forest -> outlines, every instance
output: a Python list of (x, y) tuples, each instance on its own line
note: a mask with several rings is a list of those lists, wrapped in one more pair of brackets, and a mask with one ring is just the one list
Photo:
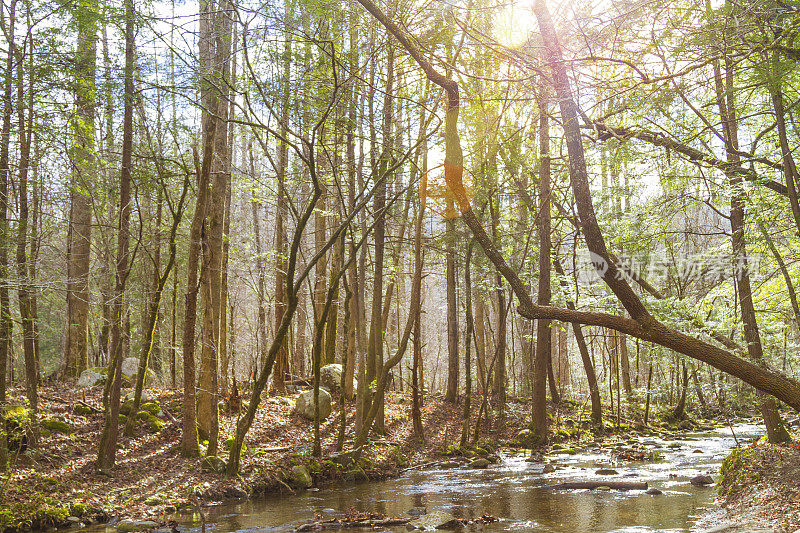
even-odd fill
[[(793, 0), (348, 0), (122, 0), (1, 0), (0, 25), (0, 532), (109, 522), (122, 532), (205, 523), (213, 502), (281, 495), (283, 519), (260, 525), (291, 525), (298, 531), (343, 527), (468, 526), (506, 532), (514, 512), (475, 507), (453, 511), (452, 522), (417, 524), (402, 509), (336, 504), (336, 517), (309, 510), (302, 525), (303, 489), (404, 480), (447, 465), (460, 471), (534, 468), (551, 486), (517, 487), (520, 494), (587, 489), (600, 507), (607, 489), (624, 491), (615, 505), (648, 505), (677, 478), (691, 487), (668, 525), (655, 509), (648, 523), (616, 521), (614, 525), (688, 531), (704, 505), (722, 505), (739, 526), (800, 529), (800, 306), (795, 285), (800, 279), (800, 176), (794, 154), (800, 147), (796, 109), (800, 101), (800, 4)], [(609, 525), (566, 525), (558, 512), (547, 520), (527, 513), (547, 531), (612, 531)], [(643, 479), (586, 478), (581, 468), (613, 476), (624, 463)], [(721, 499), (700, 489), (713, 469)], [(649, 472), (661, 460), (680, 473)]]

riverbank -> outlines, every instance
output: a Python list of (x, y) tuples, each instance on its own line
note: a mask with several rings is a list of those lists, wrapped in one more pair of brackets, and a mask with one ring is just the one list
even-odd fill
[(758, 524), (781, 533), (797, 532), (800, 527), (800, 451), (797, 444), (774, 445), (762, 442), (757, 442), (734, 449), (723, 464), (718, 490), (724, 502), (725, 519), (734, 524)]
[[(179, 452), (181, 392), (148, 388), (146, 407), (152, 416), (142, 415), (132, 438), (122, 438), (116, 465), (110, 477), (98, 473), (94, 466), (96, 446), (102, 427), (101, 388), (80, 389), (64, 384), (44, 385), (40, 392), (40, 416), (42, 432), (39, 448), (13, 454), (11, 478), (0, 486), (0, 530), (41, 529), (73, 523), (89, 524), (121, 517), (132, 517), (162, 523), (175, 510), (278, 491), (292, 492), (310, 485), (316, 487), (347, 481), (376, 480), (396, 475), (404, 468), (442, 458), (460, 437), (462, 406), (444, 402), (440, 397), (428, 397), (422, 411), (426, 442), (415, 440), (410, 419), (411, 396), (398, 393), (388, 394), (385, 421), (386, 435), (373, 441), (357, 460), (318, 460), (312, 457), (313, 424), (293, 410), (297, 394), (264, 398), (257, 412), (257, 417), (247, 438), (238, 479), (229, 479), (203, 466), (202, 460), (182, 457)], [(510, 400), (502, 420), (495, 418), (481, 425), (481, 444), (487, 447), (512, 441), (528, 418), (529, 404)], [(341, 414), (338, 395), (334, 395), (333, 411), (321, 428), (324, 458), (334, 455)], [(220, 411), (220, 458), (228, 456), (227, 439), (233, 435), (238, 413)], [(351, 448), (355, 403), (347, 402), (345, 409), (348, 423), (344, 450)], [(10, 403), (22, 405), (23, 390), (13, 390)]]
[[(425, 442), (415, 440), (410, 419), (410, 396), (393, 392), (387, 399), (384, 437), (376, 438), (357, 460), (335, 456), (340, 417), (338, 397), (334, 395), (333, 411), (321, 428), (324, 460), (311, 457), (313, 424), (294, 411), (297, 394), (264, 398), (246, 442), (239, 478), (229, 479), (203, 467), (202, 460), (182, 457), (179, 452), (181, 393), (172, 390), (148, 389), (147, 413), (140, 413), (134, 436), (122, 440), (111, 477), (97, 473), (93, 464), (103, 419), (99, 387), (80, 390), (60, 384), (42, 386), (40, 416), (44, 428), (39, 448), (16, 455), (10, 480), (0, 486), (0, 531), (90, 523), (127, 518), (165, 524), (169, 515), (179, 509), (194, 509), (230, 499), (242, 499), (272, 492), (290, 492), (309, 487), (316, 488), (340, 483), (390, 478), (413, 466), (454, 459), (462, 462), (479, 454), (490, 457), (500, 447), (526, 447), (520, 436), (530, 418), (530, 402), (510, 399), (502, 418), (491, 408), (492, 418), (482, 424), (478, 449), (460, 450), (457, 445), (461, 431), (462, 406), (450, 404), (436, 396), (428, 397), (422, 412)], [(612, 431), (600, 436), (591, 432), (587, 413), (577, 404), (567, 402), (551, 407), (555, 442), (572, 441), (557, 453), (570, 453), (570, 446), (580, 447), (579, 441), (617, 440)], [(228, 455), (226, 439), (232, 435), (238, 413), (220, 412), (221, 459)], [(350, 401), (345, 406), (348, 422), (344, 450), (351, 449), (354, 406)], [(624, 448), (620, 460), (635, 459), (636, 450)], [(671, 432), (696, 427), (685, 421), (669, 428)], [(20, 401), (24, 391), (13, 390), (12, 400)], [(623, 425), (618, 429), (622, 434), (633, 429)]]

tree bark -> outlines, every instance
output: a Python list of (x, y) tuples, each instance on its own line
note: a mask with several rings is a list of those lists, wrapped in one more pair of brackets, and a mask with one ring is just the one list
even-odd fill
[(467, 248), (464, 269), (464, 280), (466, 321), (465, 342), (465, 392), (463, 409), (462, 414), (462, 429), (459, 446), (463, 448), (468, 444), (469, 436), (469, 429), (471, 414), (472, 378), (471, 373), (472, 369), (471, 364), (471, 345), (473, 329), (472, 303), (471, 298), (472, 289), (470, 267), (471, 258), (474, 244), (474, 240), (471, 240)]
[(81, 5), (82, 13), (75, 17), (78, 29), (75, 73), (76, 79), (75, 105), (76, 109), (72, 127), (74, 134), (74, 141), (70, 155), (72, 166), (70, 189), (70, 215), (67, 252), (67, 331), (65, 351), (65, 373), (76, 378), (88, 365), (89, 277), (92, 232), (91, 184), (97, 175), (94, 137), (95, 123), (95, 78), (97, 47), (97, 3), (92, 0)]
[[(749, 357), (759, 365), (763, 360), (763, 350), (756, 317), (749, 271), (745, 237), (745, 207), (746, 199), (741, 175), (728, 172), (731, 194), (730, 220), (732, 237), (733, 274), (738, 292), (744, 332)], [(718, 61), (714, 62), (715, 85), (720, 116), (723, 126), (727, 158), (730, 163), (736, 165), (740, 163), (738, 152), (738, 123), (733, 91), (733, 62), (726, 54), (725, 61), (725, 78), (723, 86), (723, 75)], [(775, 399), (761, 394), (761, 410), (770, 442), (787, 442), (791, 439), (781, 420)]]
[(130, 273), (129, 235), (130, 229), (132, 172), (134, 83), (133, 76), (134, 72), (135, 50), (134, 36), (135, 14), (133, 0), (125, 0), (125, 52), (123, 128), (118, 237), (118, 253), (111, 332), (111, 354), (103, 397), (104, 415), (104, 425), (98, 448), (97, 469), (106, 472), (115, 465), (119, 426), (120, 389), (122, 377), (123, 340), (122, 322), (125, 311), (125, 295), (127, 280)]
[[(10, 235), (8, 227), (8, 208), (10, 172), (9, 163), (9, 155), (11, 124), (13, 109), (12, 95), (14, 54), (14, 32), (16, 20), (16, 0), (11, 0), (8, 9), (8, 46), (3, 87), (3, 120), (0, 132), (0, 279), (7, 280), (9, 276), (8, 254), (7, 249), (10, 242)], [(7, 283), (1, 283), (0, 288), (0, 416), (5, 420), (7, 396), (6, 384), (12, 327), (8, 289)], [(0, 425), (0, 472), (4, 472), (8, 469), (7, 440), (5, 423)]]
[(445, 223), (446, 286), (447, 318), (448, 360), (448, 368), (445, 401), (456, 403), (458, 393), (460, 357), (458, 351), (458, 312), (456, 298), (456, 271), (454, 242), (456, 238), (455, 233), (455, 222), (454, 218), (449, 218)]
[[(36, 344), (35, 318), (32, 314), (32, 294), (35, 290), (31, 280), (27, 253), (29, 213), (28, 196), (28, 179), (32, 138), (34, 134), (33, 81), (32, 75), (33, 69), (29, 70), (29, 85), (26, 104), (23, 97), (23, 66), (25, 53), (24, 49), (18, 55), (17, 87), (18, 97), (18, 117), (20, 144), (20, 151), (18, 177), (18, 202), (19, 212), (16, 257), (18, 281), (18, 297), (23, 339), (23, 349), (26, 379), (26, 393), (32, 415), (33, 426), (32, 431), (34, 446), (38, 437), (38, 383), (39, 379), (35, 348)], [(29, 41), (31, 62), (33, 57), (33, 41)], [(27, 106), (27, 121), (24, 115)]]
[(203, 304), (203, 318), (201, 356), (197, 402), (197, 416), (199, 438), (208, 440), (208, 455), (216, 455), (218, 445), (219, 427), (218, 403), (219, 399), (218, 373), (221, 331), (228, 324), (222, 322), (221, 295), (223, 241), (223, 232), (225, 220), (225, 201), (230, 181), (228, 134), (228, 111), (230, 76), (231, 38), (233, 18), (231, 3), (223, 0), (216, 6), (210, 0), (201, 3), (199, 44), (206, 40), (207, 51), (201, 48), (201, 60), (204, 70), (204, 80), (201, 85), (208, 94), (209, 104), (205, 110), (206, 120), (216, 122), (214, 157), (212, 164), (213, 181), (209, 193), (208, 211), (202, 234), (201, 296)]
[[(538, 228), (540, 249), (539, 254), (539, 273), (537, 303), (541, 306), (550, 305), (551, 295), (550, 263), (551, 249), (550, 180), (550, 145), (548, 112), (544, 88), (539, 99), (539, 149), (540, 155), (539, 190), (539, 221)], [(534, 364), (533, 387), (532, 423), (535, 434), (533, 440), (536, 444), (547, 442), (548, 436), (548, 427), (546, 393), (546, 384), (548, 368), (551, 363), (551, 346), (550, 319), (540, 318), (536, 320), (537, 336)]]
[[(591, 419), (593, 424), (597, 425), (602, 423), (602, 406), (599, 388), (593, 363), (586, 342), (580, 322), (572, 322), (573, 331), (581, 358), (582, 363), (587, 379), (590, 395), (592, 410)], [(559, 281), (565, 296), (567, 309), (575, 311), (575, 305), (570, 296), (569, 289), (562, 266), (558, 257), (554, 255), (553, 260), (553, 265), (555, 270), (559, 277)]]

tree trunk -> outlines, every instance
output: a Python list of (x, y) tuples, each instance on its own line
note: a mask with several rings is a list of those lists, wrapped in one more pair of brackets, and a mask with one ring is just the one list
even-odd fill
[[(746, 199), (741, 175), (728, 172), (731, 194), (730, 220), (732, 237), (733, 274), (738, 292), (744, 332), (749, 357), (758, 364), (763, 361), (763, 352), (753, 300), (745, 237), (745, 209)], [(725, 59), (725, 78), (723, 86), (723, 75), (718, 61), (714, 62), (715, 85), (718, 105), (726, 143), (727, 160), (734, 165), (740, 164), (738, 133), (738, 124), (733, 87), (733, 61), (726, 54)], [(781, 421), (775, 399), (761, 394), (761, 409), (770, 442), (777, 443), (792, 440)]]
[[(288, 197), (286, 185), (289, 163), (289, 148), (287, 143), (279, 141), (278, 150), (278, 158), (276, 171), (277, 191), (275, 222), (275, 292), (274, 327), (277, 332), (287, 308), (286, 279), (286, 266), (288, 247), (287, 235)], [(290, 73), (292, 46), (292, 34), (288, 31), (284, 31), (284, 45), (282, 61), (281, 106), (281, 134), (284, 139), (288, 137), (288, 132), (290, 93)], [(289, 358), (288, 341), (280, 346), (276, 361), (277, 366), (273, 380), (274, 385), (281, 390), (285, 390), (283, 383), (283, 378), (289, 370)], [(284, 19), (287, 26), (293, 14), (293, 3), (286, 1), (284, 7)], [(261, 341), (266, 345), (266, 337)]]
[(85, 12), (76, 17), (78, 31), (75, 74), (75, 103), (76, 109), (72, 127), (74, 134), (74, 141), (70, 155), (73, 167), (70, 188), (70, 213), (67, 256), (67, 328), (65, 358), (65, 373), (70, 376), (78, 376), (88, 365), (89, 273), (90, 266), (92, 210), (91, 199), (92, 190), (91, 185), (97, 174), (94, 139), (95, 119), (95, 77), (97, 46), (97, 3), (92, 0), (80, 6)]
[(198, 176), (198, 195), (191, 227), (187, 263), (187, 285), (182, 344), (183, 348), (183, 389), (184, 387), (182, 418), (182, 453), (186, 456), (193, 457), (199, 455), (196, 409), (195, 334), (196, 329), (198, 286), (198, 270), (202, 235), (207, 206), (209, 182), (214, 151), (214, 138), (216, 131), (216, 120), (203, 120), (203, 158), (201, 164), (196, 148), (194, 152), (196, 172)]
[[(9, 279), (8, 248), (10, 244), (8, 226), (8, 208), (10, 172), (9, 163), (9, 155), (12, 109), (13, 66), (14, 62), (14, 37), (16, 0), (11, 0), (8, 9), (8, 42), (3, 94), (3, 120), (0, 135), (0, 279), (5, 280)], [(1, 283), (0, 288), (0, 417), (5, 420), (7, 393), (6, 380), (9, 366), (10, 344), (12, 328), (8, 287), (8, 283)], [(0, 425), (0, 472), (4, 472), (8, 469), (7, 440), (5, 423)]]
[(199, 42), (201, 46), (201, 62), (204, 66), (205, 83), (200, 85), (208, 92), (209, 104), (205, 112), (206, 120), (216, 122), (214, 157), (212, 165), (213, 182), (209, 194), (209, 207), (202, 237), (201, 297), (203, 304), (203, 319), (201, 357), (197, 403), (197, 416), (199, 438), (208, 440), (208, 455), (216, 455), (219, 435), (219, 420), (218, 407), (219, 399), (218, 374), (221, 331), (228, 323), (222, 321), (221, 296), (223, 235), (227, 190), (230, 184), (230, 150), (228, 146), (228, 109), (229, 93), (232, 21), (231, 4), (222, 0), (215, 8), (210, 0), (201, 4), (201, 19)]
[(104, 425), (98, 448), (97, 469), (106, 472), (115, 465), (119, 426), (120, 391), (122, 376), (123, 339), (122, 322), (125, 311), (125, 294), (127, 279), (130, 272), (129, 236), (132, 201), (131, 195), (132, 175), (134, 84), (133, 78), (135, 55), (134, 31), (135, 17), (133, 0), (125, 0), (125, 51), (123, 128), (118, 237), (118, 253), (111, 333), (111, 352), (103, 397), (104, 417)]
[[(447, 318), (448, 360), (448, 369), (445, 401), (456, 403), (458, 392), (460, 359), (458, 349), (458, 312), (456, 298), (456, 274), (454, 242), (456, 238), (455, 233), (455, 221), (452, 217), (445, 221), (446, 286)], [(455, 207), (450, 208), (453, 212), (452, 216), (455, 216)]]
[[(539, 258), (539, 273), (537, 303), (542, 306), (549, 306), (551, 297), (550, 276), (551, 238), (550, 215), (550, 143), (548, 113), (544, 88), (539, 99), (539, 150), (540, 154), (539, 191), (539, 222), (538, 226), (540, 247)], [(547, 370), (551, 359), (551, 347), (550, 320), (541, 318), (536, 321), (537, 337), (534, 367), (532, 421), (535, 434), (533, 441), (540, 444), (548, 441), (548, 427), (546, 393)]]
[[(34, 288), (30, 279), (27, 258), (28, 224), (29, 220), (28, 189), (28, 178), (32, 138), (34, 134), (33, 125), (34, 110), (33, 105), (33, 69), (29, 70), (30, 81), (27, 96), (27, 122), (25, 116), (26, 105), (24, 101), (23, 78), (24, 49), (18, 55), (17, 89), (18, 95), (18, 117), (20, 144), (20, 152), (18, 178), (19, 189), (18, 198), (19, 213), (16, 255), (18, 282), (18, 297), (23, 339), (23, 349), (26, 379), (26, 394), (32, 414), (34, 445), (38, 436), (38, 372), (35, 347), (36, 338), (34, 323), (35, 319), (31, 313), (31, 301)], [(32, 41), (29, 45), (31, 61), (33, 57)]]
[[(387, 66), (387, 76), (383, 112), (383, 146), (378, 165), (378, 175), (383, 178), (375, 186), (373, 210), (375, 220), (373, 232), (374, 252), (373, 294), (371, 312), (371, 319), (366, 367), (365, 385), (378, 378), (378, 374), (383, 364), (383, 273), (384, 269), (386, 186), (385, 176), (388, 171), (392, 144), (391, 139), (393, 118), (392, 107), (392, 102), (394, 75), (394, 57), (393, 48), (390, 44), (388, 51)], [(367, 389), (364, 395), (362, 412), (365, 418), (371, 410), (371, 405), (375, 396), (373, 392)], [(363, 423), (360, 432), (364, 432)]]
[(489, 388), (486, 354), (485, 312), (485, 304), (477, 291), (476, 298), (474, 322), (474, 329), (476, 340), (475, 344), (476, 352), (476, 361), (478, 382), (481, 388), (480, 394), (485, 395)]
[(462, 430), (459, 446), (463, 448), (467, 445), (469, 438), (469, 426), (471, 415), (472, 380), (471, 371), (471, 344), (473, 328), (472, 306), (471, 297), (472, 290), (470, 270), (470, 263), (474, 244), (474, 240), (471, 240), (467, 248), (464, 269), (464, 280), (466, 321), (465, 342), (465, 393), (462, 417)]
[[(597, 425), (602, 423), (602, 406), (600, 392), (592, 359), (588, 349), (580, 322), (572, 322), (573, 331), (578, 347), (588, 384), (592, 409), (591, 419), (593, 424)], [(570, 296), (569, 292), (569, 286), (566, 280), (564, 272), (558, 257), (554, 255), (553, 260), (553, 265), (556, 272), (559, 276), (559, 280), (566, 299), (566, 305), (568, 309), (575, 310), (575, 305)]]
[(616, 336), (620, 361), (620, 366), (623, 390), (629, 398), (632, 392), (632, 388), (630, 374), (630, 363), (626, 336), (622, 333), (617, 333)]

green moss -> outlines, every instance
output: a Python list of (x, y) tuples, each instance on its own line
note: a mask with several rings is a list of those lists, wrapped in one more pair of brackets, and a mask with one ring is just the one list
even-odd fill
[(760, 477), (758, 473), (754, 471), (752, 464), (762, 452), (758, 447), (748, 447), (744, 448), (738, 447), (732, 450), (729, 456), (724, 459), (721, 466), (722, 479), (718, 485), (718, 490), (721, 495), (728, 496), (740, 489), (749, 482), (757, 481)]
[(39, 493), (34, 493), (31, 498), (18, 502), (14, 502), (0, 510), (0, 532), (8, 529), (15, 530), (45, 529), (62, 524), (70, 514), (70, 508), (51, 498), (45, 497)]
[(136, 416), (137, 419), (142, 421), (153, 434), (161, 430), (164, 424), (161, 420), (151, 414), (150, 412), (142, 410), (137, 413)]
[(147, 402), (140, 405), (140, 411), (146, 411), (155, 416), (162, 416), (163, 412), (157, 402)]
[(81, 517), (91, 512), (91, 508), (87, 505), (83, 503), (78, 502), (76, 503), (72, 503), (69, 508), (69, 512), (70, 516)]
[(27, 407), (21, 406), (10, 407), (6, 412), (4, 423), (6, 431), (8, 447), (10, 451), (24, 451), (27, 445), (27, 431), (30, 425), (31, 416), (31, 411)]
[(68, 423), (63, 421), (50, 418), (44, 418), (40, 420), (40, 426), (50, 431), (55, 432), (66, 434), (70, 434), (72, 432), (70, 427)]
[(86, 405), (82, 404), (77, 404), (73, 406), (72, 412), (76, 415), (80, 415), (84, 416), (89, 415), (93, 412), (92, 408)]

